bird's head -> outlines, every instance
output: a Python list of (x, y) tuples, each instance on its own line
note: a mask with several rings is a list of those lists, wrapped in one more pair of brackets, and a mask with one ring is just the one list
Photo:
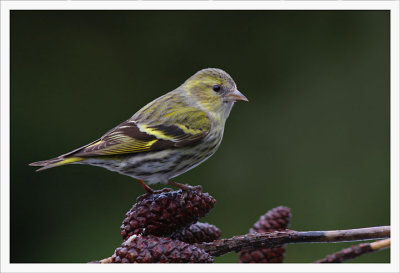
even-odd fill
[(192, 98), (203, 108), (213, 113), (222, 115), (226, 120), (234, 103), (235, 102), (240, 100), (245, 101), (249, 101), (237, 88), (235, 83), (229, 74), (220, 69), (214, 68), (208, 68), (199, 71), (188, 79), (185, 82), (182, 87), (188, 94)]

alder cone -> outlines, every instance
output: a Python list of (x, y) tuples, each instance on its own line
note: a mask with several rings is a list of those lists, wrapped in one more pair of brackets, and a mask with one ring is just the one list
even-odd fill
[[(260, 217), (259, 219), (250, 230), (250, 233), (260, 233), (284, 230), (288, 228), (290, 224), (290, 220), (291, 216), (290, 208), (282, 206), (280, 206), (270, 210), (265, 214)], [(260, 248), (262, 249), (240, 251), (239, 256), (239, 262), (244, 263), (279, 263), (283, 262), (284, 257), (285, 253), (285, 245), (281, 246), (276, 246), (272, 248)]]
[(189, 226), (194, 223), (200, 218), (204, 216), (214, 207), (216, 200), (207, 193), (203, 193), (199, 190), (180, 190), (142, 195), (137, 199), (139, 200), (126, 214), (121, 227), (121, 234), (124, 241), (133, 234), (167, 236), (173, 232)]
[(169, 237), (175, 239), (188, 243), (192, 244), (197, 243), (207, 242), (211, 242), (217, 239), (221, 236), (221, 230), (215, 226), (207, 223), (202, 223), (198, 222), (188, 227), (176, 232), (172, 233)]
[(250, 230), (250, 233), (259, 233), (268, 232), (287, 229), (289, 227), (291, 215), (290, 208), (282, 206), (279, 206), (270, 210), (266, 214), (262, 215), (259, 219)]
[(320, 260), (316, 261), (316, 263), (341, 263), (347, 261), (347, 260), (355, 258), (363, 254), (368, 253), (373, 251), (369, 243), (363, 243), (363, 244), (352, 246), (348, 248), (343, 249), (338, 252), (331, 254)]
[(121, 247), (117, 248), (111, 258), (111, 263), (213, 263), (213, 258), (203, 250), (187, 243), (169, 238), (153, 236), (153, 235), (144, 236), (138, 235), (134, 235), (122, 243)]

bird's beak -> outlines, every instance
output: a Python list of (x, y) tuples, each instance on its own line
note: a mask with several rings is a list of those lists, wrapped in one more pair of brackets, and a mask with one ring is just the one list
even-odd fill
[(242, 101), (247, 101), (248, 103), (248, 100), (240, 91), (235, 88), (236, 89), (234, 89), (226, 94), (224, 99), (227, 101), (233, 102), (241, 100)]

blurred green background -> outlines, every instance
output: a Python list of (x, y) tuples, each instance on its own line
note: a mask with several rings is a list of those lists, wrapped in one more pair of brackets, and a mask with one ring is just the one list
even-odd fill
[[(51, 158), (93, 141), (114, 126), (127, 119), (148, 102), (175, 88), (198, 70), (208, 67), (222, 68), (230, 74), (250, 102), (236, 104), (227, 123), (224, 139), (218, 152), (202, 165), (175, 179), (178, 183), (199, 184), (218, 200), (216, 206), (203, 220), (222, 228), (223, 237), (245, 234), (257, 219), (268, 210), (279, 205), (290, 206), (293, 215), (291, 228), (298, 230), (322, 230), (355, 228), (390, 224), (390, 84), (389, 69), (390, 15), (388, 11), (11, 11), (11, 262), (63, 262), (86, 262), (110, 256), (121, 243), (119, 229), (125, 213), (144, 190), (131, 178), (93, 166), (72, 165), (37, 173), (27, 163)], [(285, 262), (312, 262), (351, 243), (288, 245)], [(351, 262), (390, 262), (390, 252), (386, 250), (356, 259)], [(216, 258), (216, 262), (237, 262), (237, 253)]]

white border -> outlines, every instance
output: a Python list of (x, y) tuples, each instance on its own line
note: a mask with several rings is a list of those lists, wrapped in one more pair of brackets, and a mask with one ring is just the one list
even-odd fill
[(204, 0), (192, 1), (131, 1), (127, 0), (123, 1), (116, 1), (102, 0), (98, 1), (64, 0), (30, 1), (8, 0), (2, 0), (1, 5), (5, 10), (16, 9), (30, 9), (34, 10), (59, 9), (70, 9), (75, 10), (79, 9), (102, 10), (129, 10), (133, 9), (138, 10), (148, 9), (163, 10), (186, 10), (209, 9), (240, 10), (251, 10), (255, 9), (274, 10), (311, 10), (330, 9), (345, 10), (349, 9), (370, 10), (380, 9), (395, 10), (398, 5), (397, 0), (385, 1), (359, 0), (357, 1), (298, 1), (294, 0), (290, 1), (281, 1), (277, 0), (267, 1), (260, 0), (256, 1), (206, 1)]
[[(391, 1), (286, 1), (220, 1), (216, 2), (204, 1), (142, 1), (138, 2), (116, 1), (9, 1), (2, 0), (0, 4), (1, 8), (1, 224), (1, 272), (111, 272), (203, 272), (208, 271), (223, 272), (263, 272), (267, 271), (278, 272), (336, 272), (340, 271), (353, 272), (399, 272), (399, 181), (399, 74), (399, 1)], [(110, 264), (106, 265), (90, 264), (9, 264), (9, 216), (9, 157), (10, 153), (9, 124), (10, 117), (9, 98), (9, 13), (10, 9), (94, 9), (98, 10), (157, 9), (214, 9), (247, 10), (252, 9), (281, 10), (294, 9), (298, 10), (339, 9), (361, 9), (365, 10), (376, 9), (384, 9), (391, 10), (391, 221), (392, 231), (391, 264), (386, 264), (236, 264), (164, 264), (160, 265), (154, 264), (149, 265), (139, 264), (132, 265)]]
[(399, 95), (400, 91), (399, 78), (400, 73), (399, 62), (400, 58), (399, 53), (400, 46), (399, 45), (399, 32), (400, 34), (399, 25), (400, 25), (399, 18), (399, 2), (396, 2), (395, 7), (391, 11), (391, 86), (391, 154), (391, 229), (391, 261), (396, 263), (397, 272), (400, 272), (399, 261), (399, 244), (400, 240), (399, 235), (399, 228), (400, 224), (399, 217), (399, 210), (400, 204), (399, 200), (400, 194), (400, 189), (399, 185), (400, 179), (399, 171), (400, 161), (399, 153), (400, 149), (399, 144), (400, 137), (399, 130), (400, 118), (399, 105), (400, 97)]

